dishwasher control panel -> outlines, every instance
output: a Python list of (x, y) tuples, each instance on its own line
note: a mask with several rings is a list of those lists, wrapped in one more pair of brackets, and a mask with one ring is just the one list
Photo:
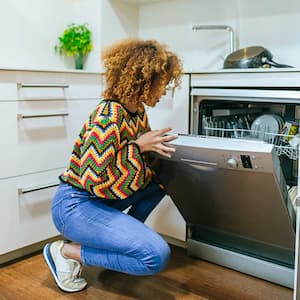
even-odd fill
[(239, 167), (239, 166), (246, 169), (252, 169), (253, 167), (251, 160), (251, 156), (249, 155), (241, 154), (240, 157), (240, 162), (242, 163), (239, 163), (239, 161), (237, 158), (233, 157), (228, 158), (227, 162), (227, 166), (230, 168), (235, 169)]
[(253, 168), (252, 165), (252, 164), (251, 160), (250, 155), (240, 155), (240, 156), (242, 163), (243, 167), (246, 168), (251, 168), (249, 169)]
[(266, 155), (259, 153), (252, 154), (251, 152), (249, 153), (226, 151), (226, 153), (222, 154), (223, 160), (219, 160), (218, 165), (219, 167), (228, 169), (255, 172), (268, 172), (273, 169), (272, 155)]

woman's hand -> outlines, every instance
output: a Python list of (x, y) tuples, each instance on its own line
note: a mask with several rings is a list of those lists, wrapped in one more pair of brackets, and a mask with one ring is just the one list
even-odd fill
[(140, 136), (135, 142), (139, 147), (142, 153), (143, 152), (148, 151), (152, 151), (156, 152), (161, 155), (167, 157), (171, 157), (171, 153), (175, 152), (176, 149), (173, 146), (164, 144), (178, 138), (177, 134), (169, 135), (164, 135), (172, 129), (170, 128), (165, 128), (163, 129), (150, 131)]

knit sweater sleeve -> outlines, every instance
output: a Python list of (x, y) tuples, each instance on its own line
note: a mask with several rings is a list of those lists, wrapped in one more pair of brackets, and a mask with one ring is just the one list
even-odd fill
[(93, 125), (87, 135), (81, 150), (82, 154), (80, 167), (81, 185), (87, 190), (101, 198), (120, 199), (125, 199), (139, 189), (146, 185), (146, 172), (142, 156), (137, 145), (133, 143), (127, 143), (122, 146), (120, 143), (120, 129), (117, 123), (109, 119), (102, 119), (98, 123)]

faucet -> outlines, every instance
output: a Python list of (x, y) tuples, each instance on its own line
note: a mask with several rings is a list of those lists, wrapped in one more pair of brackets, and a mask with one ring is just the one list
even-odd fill
[(231, 26), (227, 25), (193, 25), (192, 29), (193, 31), (202, 30), (227, 30), (229, 33), (229, 44), (230, 52), (231, 54), (234, 50), (235, 52), (235, 41), (233, 29)]

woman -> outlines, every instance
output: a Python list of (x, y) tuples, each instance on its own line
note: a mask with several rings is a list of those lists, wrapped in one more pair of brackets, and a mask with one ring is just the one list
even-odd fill
[[(166, 242), (156, 233), (142, 223), (165, 195), (163, 189), (156, 183), (155, 174), (146, 158), (147, 152), (155, 152), (168, 158), (175, 149), (166, 143), (175, 139), (176, 135), (166, 135), (171, 128), (151, 131), (143, 104), (154, 107), (161, 96), (165, 94), (167, 85), (171, 83), (175, 87), (179, 86), (183, 67), (178, 57), (163, 45), (154, 40), (129, 39), (117, 43), (103, 51), (102, 56), (105, 70), (106, 88), (104, 92), (104, 99), (98, 105), (84, 124), (74, 145), (68, 168), (60, 177), (61, 183), (54, 197), (52, 208), (52, 215), (55, 226), (69, 242), (59, 241), (44, 246), (44, 256), (58, 286), (63, 290), (69, 292), (81, 291), (88, 284), (80, 275), (81, 264), (89, 266), (97, 266), (134, 275), (150, 275), (161, 271), (168, 261), (170, 250)], [(122, 212), (127, 209), (127, 213)]]

